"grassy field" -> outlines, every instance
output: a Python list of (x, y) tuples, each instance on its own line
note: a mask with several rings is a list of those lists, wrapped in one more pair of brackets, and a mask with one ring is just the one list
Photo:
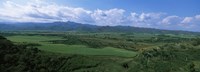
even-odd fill
[(67, 54), (73, 54), (90, 55), (107, 55), (112, 56), (129, 57), (133, 57), (138, 53), (136, 52), (130, 51), (122, 49), (110, 47), (100, 48), (98, 49), (94, 48), (90, 48), (86, 46), (82, 45), (72, 45), (58, 44), (54, 44), (47, 42), (44, 41), (55, 40), (62, 40), (62, 38), (61, 37), (53, 36), (25, 36), (20, 35), (18, 36), (8, 36), (7, 38), (12, 41), (15, 42), (21, 42), (34, 43), (38, 43), (42, 45), (42, 46), (37, 47), (41, 50), (52, 52)]
[[(2, 59), (6, 62), (10, 62), (14, 71), (19, 68), (23, 70), (23, 69), (27, 69), (27, 71), (30, 66), (32, 70), (33, 68), (33, 72), (40, 72), (38, 70), (42, 70), (41, 72), (45, 72), (43, 68), (44, 67), (51, 72), (59, 71), (61, 72), (65, 71), (80, 72), (200, 72), (200, 38), (194, 38), (197, 36), (187, 35), (161, 34), (160, 35), (152, 34), (126, 34), (104, 33), (58, 33), (38, 33), (32, 32), (28, 33), (20, 33), (13, 34), (7, 34), (9, 35), (4, 34), (9, 40), (13, 41), (16, 45), (16, 48), (12, 47), (9, 49), (4, 49), (5, 47), (0, 48), (4, 52), (8, 51), (10, 52), (4, 56), (6, 57)], [(23, 46), (27, 48), (22, 48), (23, 45), (34, 46), (37, 46), (37, 48), (34, 48)], [(13, 62), (13, 58), (20, 59)], [(20, 51), (15, 54), (12, 53), (18, 50)], [(3, 67), (8, 68), (10, 67), (5, 67), (9, 64), (5, 64)], [(5, 43), (4, 39), (1, 43)], [(43, 51), (38, 51), (38, 49), (41, 50)], [(18, 45), (16, 44), (22, 44), (22, 45)], [(22, 66), (15, 66), (20, 65)], [(31, 67), (34, 66), (34, 68)]]

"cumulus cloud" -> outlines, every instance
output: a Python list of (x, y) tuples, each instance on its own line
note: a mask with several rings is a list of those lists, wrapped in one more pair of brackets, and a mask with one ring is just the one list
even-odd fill
[(185, 17), (181, 23), (189, 23), (194, 19), (192, 17)]
[(121, 25), (124, 21), (124, 17), (125, 19), (124, 14), (125, 10), (121, 9), (114, 8), (116, 9), (104, 10), (100, 10), (98, 9), (94, 11), (91, 15), (91, 16), (94, 20), (96, 23), (96, 24), (101, 25)]
[(189, 17), (184, 17), (183, 19), (179, 25), (181, 27), (182, 27), (183, 30), (198, 31), (200, 31), (200, 17), (199, 19), (200, 15), (195, 15), (197, 16)]
[(196, 15), (195, 18), (198, 20), (200, 20), (200, 15)]
[(130, 22), (131, 20), (132, 26), (147, 27), (156, 27), (157, 26), (157, 22), (166, 14), (164, 13), (143, 13), (139, 14), (134, 12), (132, 12), (130, 17), (129, 18)]
[(162, 20), (161, 23), (166, 25), (177, 24), (178, 24), (180, 20), (181, 20), (179, 16), (168, 16)]
[(68, 21), (72, 21), (82, 23), (86, 23), (104, 26), (107, 25), (113, 26), (120, 25), (124, 25), (140, 27), (147, 27), (163, 29), (181, 30), (200, 31), (200, 15), (197, 15), (189, 17), (182, 17), (174, 15), (167, 15), (167, 13), (152, 13), (154, 12), (148, 13), (137, 13), (135, 12), (127, 13), (126, 10), (122, 9), (115, 8), (106, 10), (102, 10), (98, 9), (94, 10), (89, 10), (79, 7), (72, 7), (61, 5), (60, 5), (53, 3), (45, 2), (45, 0), (29, 0), (31, 1), (26, 4), (18, 4), (11, 1), (7, 1), (3, 3), (3, 7), (1, 8), (0, 9), (0, 21), (19, 22), (50, 22), (61, 21), (65, 22)]
[(21, 5), (8, 1), (4, 3), (4, 7), (0, 9), (0, 18), (2, 19), (14, 21), (21, 22), (30, 22), (28, 21), (41, 22), (58, 21), (74, 21), (83, 22), (87, 20), (84, 20), (90, 18), (90, 15), (91, 11), (83, 9), (84, 8), (74, 8), (66, 6), (61, 6), (54, 4), (48, 4), (40, 0), (36, 0), (36, 2), (32, 3), (28, 3), (25, 5)]

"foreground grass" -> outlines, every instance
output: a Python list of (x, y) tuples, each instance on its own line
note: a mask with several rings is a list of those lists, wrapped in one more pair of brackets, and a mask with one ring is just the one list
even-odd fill
[(129, 57), (133, 57), (138, 53), (136, 52), (130, 51), (122, 49), (115, 48), (111, 47), (100, 48), (98, 49), (94, 48), (90, 48), (86, 46), (82, 45), (73, 45), (57, 44), (52, 44), (48, 42), (44, 42), (46, 41), (53, 40), (62, 40), (62, 38), (61, 37), (51, 36), (22, 36), (18, 35), (20, 36), (12, 36), (6, 37), (10, 40), (14, 42), (21, 42), (34, 43), (38, 43), (42, 45), (42, 46), (37, 47), (41, 50), (52, 52), (58, 53), (69, 54), (73, 54), (90, 55), (108, 55), (112, 56)]

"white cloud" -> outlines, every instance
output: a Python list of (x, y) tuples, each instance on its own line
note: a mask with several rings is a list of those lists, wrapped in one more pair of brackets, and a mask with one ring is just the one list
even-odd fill
[(44, 3), (43, 4), (41, 0), (36, 0), (36, 2), (34, 3), (28, 3), (25, 5), (21, 5), (8, 1), (5, 4), (4, 2), (4, 7), (0, 9), (0, 18), (2, 19), (14, 21), (21, 22), (28, 22), (32, 21), (36, 22), (40, 22), (57, 21), (75, 21), (82, 22), (86, 21), (84, 19), (90, 18), (90, 15), (91, 11), (83, 9), (84, 8), (76, 8), (65, 6), (61, 6), (54, 4), (50, 4)]
[(178, 16), (168, 16), (164, 18), (161, 22), (161, 23), (166, 25), (177, 24), (180, 22), (180, 17)]
[(192, 17), (185, 17), (181, 23), (189, 23), (194, 19)]
[(94, 20), (96, 23), (96, 24), (101, 25), (119, 25), (123, 23), (125, 21), (123, 19), (125, 18), (124, 15), (125, 10), (121, 9), (113, 8), (115, 9), (105, 10), (100, 10), (98, 9), (94, 11), (91, 15), (91, 16)]
[(161, 15), (163, 15), (163, 13), (145, 13), (139, 14), (135, 13), (131, 13), (131, 20), (135, 22), (143, 22), (150, 21), (156, 19), (160, 19)]
[(200, 20), (200, 15), (196, 15), (195, 18), (198, 20)]
[(200, 27), (199, 23), (200, 25), (200, 15), (195, 15), (197, 16), (189, 17), (185, 17), (179, 25), (186, 29), (189, 29), (194, 30), (194, 28), (195, 28), (199, 29)]
[(166, 15), (163, 13), (144, 13), (138, 14), (134, 12), (132, 12), (130, 17), (129, 18), (130, 22), (131, 20), (132, 26), (147, 27), (156, 27), (157, 26), (157, 22), (162, 18), (162, 16)]
[(197, 22), (195, 22), (194, 17), (186, 17), (172, 16), (168, 16), (165, 18), (160, 22), (161, 26), (159, 27), (162, 27), (164, 29), (179, 30), (185, 30), (194, 31), (198, 31), (196, 29), (197, 25), (196, 27)]

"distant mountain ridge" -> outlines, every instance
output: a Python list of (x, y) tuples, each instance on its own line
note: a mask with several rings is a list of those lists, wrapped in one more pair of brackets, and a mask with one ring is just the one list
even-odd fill
[(0, 31), (13, 31), (30, 30), (38, 30), (55, 31), (71, 31), (88, 32), (117, 32), (134, 33), (151, 33), (164, 34), (162, 33), (167, 34), (200, 34), (199, 32), (180, 31), (176, 30), (165, 30), (149, 28), (132, 27), (130, 26), (98, 26), (96, 25), (84, 24), (72, 22), (68, 21), (70, 22), (60, 22), (44, 23), (33, 23), (29, 22), (25, 23), (0, 23)]

